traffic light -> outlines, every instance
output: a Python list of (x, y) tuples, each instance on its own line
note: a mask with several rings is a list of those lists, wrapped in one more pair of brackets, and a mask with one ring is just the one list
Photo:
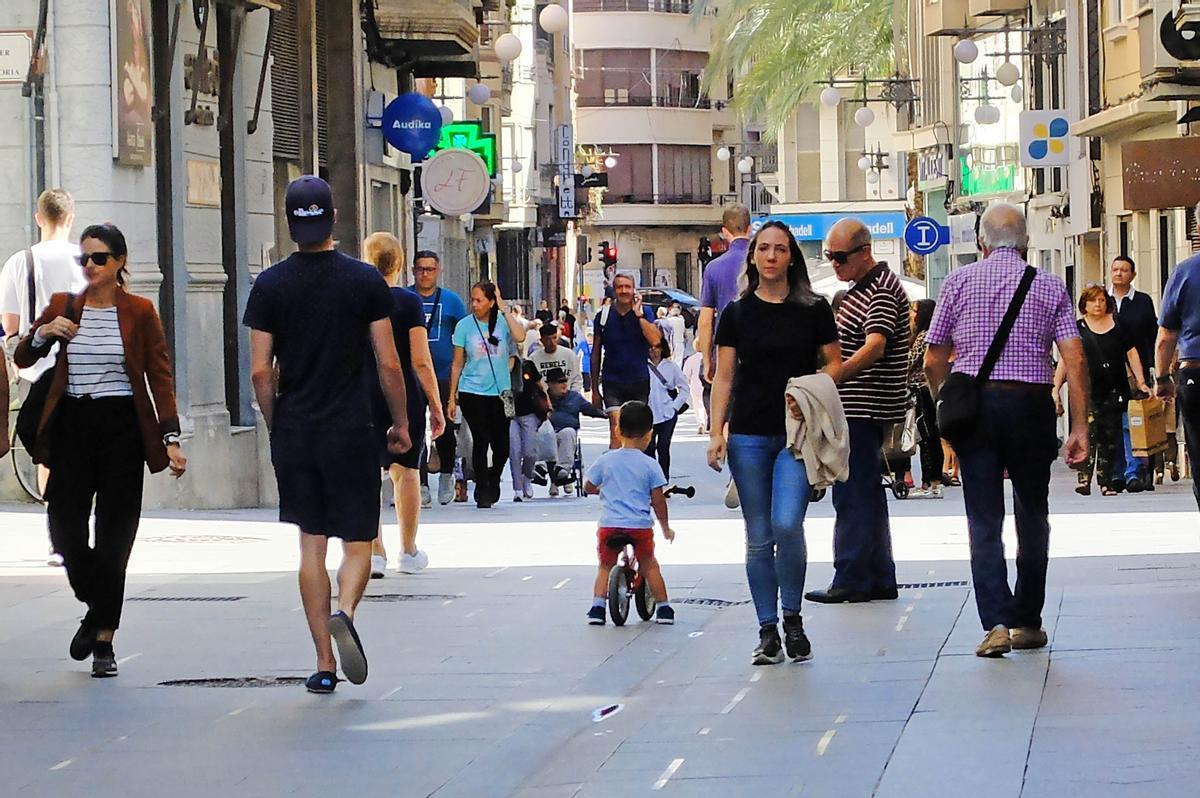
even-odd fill
[(602, 262), (606, 267), (615, 266), (618, 259), (618, 252), (616, 247), (611, 245), (609, 241), (601, 241), (599, 246), (600, 250), (600, 258)]

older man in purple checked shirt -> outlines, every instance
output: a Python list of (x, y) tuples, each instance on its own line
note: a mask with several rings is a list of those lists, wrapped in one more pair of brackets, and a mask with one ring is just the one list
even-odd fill
[[(1056, 345), (1067, 367), (1072, 427), (1063, 453), (1068, 464), (1080, 463), (1087, 457), (1086, 368), (1070, 297), (1060, 277), (1040, 272), (1034, 278), (1006, 344), (992, 372), (981, 386), (980, 425), (968, 439), (955, 446), (961, 465), (969, 534), (972, 572), (977, 607), (986, 636), (975, 652), (979, 657), (999, 657), (1013, 649), (1036, 649), (1048, 644), (1042, 622), (1049, 543), (1048, 501), (1051, 463), (1057, 458), (1056, 416), (1051, 391), (1053, 378), (1052, 345)], [(1024, 256), (1028, 241), (1026, 222), (1019, 208), (997, 203), (982, 214), (979, 240), (984, 259), (954, 272), (945, 280), (929, 332), (925, 369), (931, 389), (945, 382), (951, 350), (955, 353), (954, 371), (976, 376), (1027, 267)], [(1001, 532), (1005, 516), (1004, 477), (1006, 470), (1013, 486), (1015, 522), (1018, 542), (1016, 591), (1010, 591)]]

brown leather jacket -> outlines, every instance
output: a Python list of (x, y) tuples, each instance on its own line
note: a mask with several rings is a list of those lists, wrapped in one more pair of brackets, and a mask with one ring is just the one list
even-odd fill
[[(180, 430), (175, 398), (173, 375), (162, 325), (155, 308), (149, 300), (118, 289), (114, 300), (126, 359), (125, 368), (131, 385), (146, 462), (153, 474), (163, 470), (170, 464), (161, 436)], [(87, 291), (75, 296), (69, 314), (67, 305), (71, 295), (64, 293), (54, 294), (45, 310), (16, 348), (14, 360), (20, 368), (29, 367), (46, 354), (51, 344), (35, 348), (33, 335), (40, 327), (58, 317), (80, 318)], [(49, 463), (52, 436), (41, 434), (47, 427), (59, 402), (65, 393), (68, 381), (69, 342), (60, 347), (51, 385), (38, 430), (37, 446), (32, 454), (36, 463)]]

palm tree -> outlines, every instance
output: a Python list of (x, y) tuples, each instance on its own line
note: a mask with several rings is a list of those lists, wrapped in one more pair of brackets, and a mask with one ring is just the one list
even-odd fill
[(706, 92), (725, 81), (727, 75), (734, 74), (733, 106), (744, 119), (757, 119), (766, 122), (765, 135), (772, 136), (789, 120), (799, 105), (814, 99), (821, 89), (820, 83), (855, 66), (872, 75), (890, 75), (904, 59), (894, 35), (907, 5), (905, 0), (699, 0), (694, 15), (712, 14), (711, 7), (719, 6), (713, 26), (713, 48), (703, 80)]

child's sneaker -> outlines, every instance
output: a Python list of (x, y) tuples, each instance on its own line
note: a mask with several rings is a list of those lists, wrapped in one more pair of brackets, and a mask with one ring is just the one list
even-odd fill
[(601, 626), (606, 624), (606, 609), (602, 606), (592, 606), (588, 612), (587, 616), (589, 625), (594, 625)]
[(675, 621), (675, 615), (673, 607), (666, 605), (659, 605), (656, 610), (655, 622), (659, 624), (668, 625), (673, 625)]

